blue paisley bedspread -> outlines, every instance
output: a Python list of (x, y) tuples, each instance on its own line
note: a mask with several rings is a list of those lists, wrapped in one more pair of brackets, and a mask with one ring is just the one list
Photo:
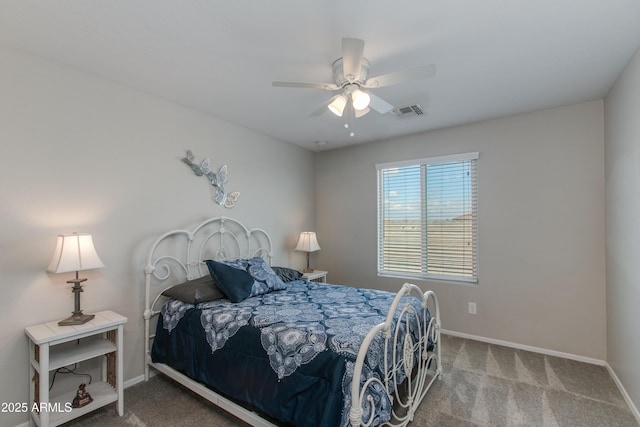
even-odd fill
[[(348, 426), (351, 401), (351, 383), (356, 358), (361, 344), (370, 328), (384, 322), (395, 293), (297, 280), (287, 283), (287, 289), (253, 297), (236, 304), (224, 299), (193, 305), (170, 299), (162, 308), (152, 350), (152, 360), (157, 363), (164, 363), (236, 401), (288, 425), (316, 427)], [(384, 346), (382, 335), (378, 333), (378, 339), (372, 343), (365, 362), (362, 381), (372, 376), (383, 378)], [(368, 391), (376, 403), (375, 426), (391, 418), (391, 403), (381, 387), (373, 386)], [(409, 297), (410, 304), (422, 313), (420, 302), (416, 297)], [(410, 330), (415, 343), (419, 331)], [(370, 416), (365, 408), (364, 420)]]

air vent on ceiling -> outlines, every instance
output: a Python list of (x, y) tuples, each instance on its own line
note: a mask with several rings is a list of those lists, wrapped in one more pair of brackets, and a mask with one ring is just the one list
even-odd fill
[(395, 117), (399, 119), (403, 119), (413, 117), (423, 116), (425, 114), (423, 108), (418, 104), (411, 105), (402, 107), (396, 107), (390, 111)]

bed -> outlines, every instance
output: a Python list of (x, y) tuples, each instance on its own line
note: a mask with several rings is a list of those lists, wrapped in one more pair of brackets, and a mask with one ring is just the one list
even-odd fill
[[(153, 369), (164, 374), (253, 426), (331, 426), (406, 425), (412, 421), (416, 410), (441, 372), (440, 353), (440, 315), (436, 295), (431, 291), (424, 292), (416, 285), (405, 283), (397, 293), (308, 281), (286, 268), (271, 267), (272, 245), (270, 236), (263, 229), (247, 227), (233, 218), (217, 217), (208, 219), (191, 229), (172, 230), (159, 236), (152, 245), (145, 266), (145, 381)], [(208, 298), (193, 298), (193, 283), (216, 282), (219, 294)], [(248, 273), (253, 284), (249, 296), (234, 294)]]

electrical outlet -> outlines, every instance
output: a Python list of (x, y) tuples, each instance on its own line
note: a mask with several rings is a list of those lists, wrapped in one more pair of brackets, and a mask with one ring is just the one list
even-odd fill
[(474, 302), (469, 302), (468, 305), (468, 313), (471, 314), (477, 314), (476, 307), (476, 303)]

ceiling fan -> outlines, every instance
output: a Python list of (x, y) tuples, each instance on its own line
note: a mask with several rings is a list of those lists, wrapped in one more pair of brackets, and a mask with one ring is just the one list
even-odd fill
[(394, 108), (391, 104), (370, 92), (371, 89), (394, 85), (418, 79), (434, 76), (436, 71), (435, 65), (426, 65), (403, 71), (393, 72), (375, 77), (368, 78), (370, 63), (363, 55), (364, 51), (364, 40), (352, 38), (342, 38), (342, 57), (336, 60), (332, 65), (333, 75), (333, 83), (296, 82), (292, 81), (273, 81), (272, 86), (279, 87), (312, 88), (341, 92), (333, 96), (310, 116), (319, 116), (328, 110), (341, 118), (346, 108), (352, 108), (356, 118), (364, 116), (372, 109), (381, 114), (387, 113)]

